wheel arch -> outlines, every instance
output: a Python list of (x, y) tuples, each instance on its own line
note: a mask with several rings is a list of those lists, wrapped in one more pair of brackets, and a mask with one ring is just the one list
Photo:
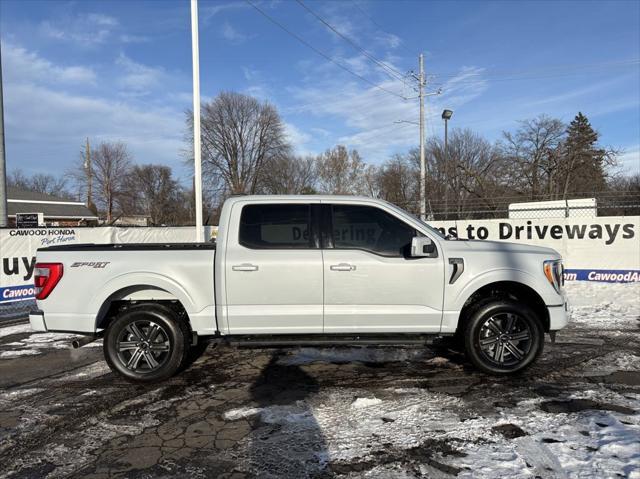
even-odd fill
[(511, 299), (529, 306), (540, 320), (544, 331), (549, 332), (550, 321), (548, 308), (545, 302), (539, 293), (531, 286), (522, 282), (505, 280), (485, 284), (479, 287), (467, 297), (460, 311), (458, 322), (457, 332), (462, 331), (465, 323), (477, 308), (492, 300), (499, 299)]
[(160, 275), (133, 275), (122, 275), (107, 283), (94, 297), (92, 304), (100, 304), (95, 317), (95, 330), (104, 329), (118, 312), (128, 305), (146, 302), (161, 304), (169, 307), (186, 320), (190, 327), (189, 312), (193, 311), (193, 302), (187, 292), (176, 283), (170, 279)]

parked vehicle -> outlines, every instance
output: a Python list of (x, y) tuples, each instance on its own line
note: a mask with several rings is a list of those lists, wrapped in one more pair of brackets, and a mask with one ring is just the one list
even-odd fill
[(38, 310), (29, 316), (34, 331), (74, 332), (104, 339), (104, 356), (112, 369), (132, 381), (151, 382), (168, 378), (182, 367), (191, 346), (201, 339), (264, 346), (425, 343), (435, 336), (453, 336), (462, 341), (469, 360), (482, 371), (495, 374), (515, 373), (531, 365), (543, 350), (544, 332), (554, 332), (567, 324), (567, 303), (563, 292), (562, 259), (553, 249), (500, 242), (453, 240), (390, 203), (369, 198), (333, 196), (243, 196), (230, 198), (223, 206), (216, 243), (164, 244), (69, 245), (38, 249), (35, 278)]

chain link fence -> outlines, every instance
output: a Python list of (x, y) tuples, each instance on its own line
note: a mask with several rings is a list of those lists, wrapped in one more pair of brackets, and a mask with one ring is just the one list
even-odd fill
[(487, 219), (498, 219), (585, 218), (609, 216), (640, 216), (640, 192), (639, 194), (603, 195), (596, 196), (586, 199), (571, 199), (555, 201), (528, 201), (521, 199), (517, 200), (513, 198), (500, 198), (483, 201), (474, 200), (461, 202), (459, 205), (442, 202), (429, 201), (427, 205), (427, 218), (432, 221)]

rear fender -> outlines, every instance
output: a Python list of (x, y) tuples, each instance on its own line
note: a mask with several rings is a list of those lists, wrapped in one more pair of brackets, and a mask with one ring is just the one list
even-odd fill
[(99, 305), (95, 315), (96, 328), (103, 316), (107, 312), (112, 301), (125, 299), (136, 300), (166, 300), (174, 299), (180, 302), (188, 314), (198, 312), (191, 296), (179, 283), (166, 276), (155, 273), (144, 272), (146, 273), (128, 273), (112, 279), (103, 286), (93, 297), (90, 304)]

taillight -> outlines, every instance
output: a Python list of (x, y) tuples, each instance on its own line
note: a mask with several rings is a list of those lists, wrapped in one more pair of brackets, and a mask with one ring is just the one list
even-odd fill
[(35, 265), (34, 282), (36, 293), (36, 299), (42, 300), (48, 297), (63, 276), (63, 267), (62, 263), (38, 263)]

